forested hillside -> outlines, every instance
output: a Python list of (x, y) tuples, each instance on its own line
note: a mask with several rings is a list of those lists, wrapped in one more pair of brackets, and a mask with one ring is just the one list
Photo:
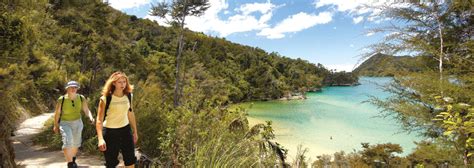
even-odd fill
[[(65, 79), (76, 79), (85, 85), (83, 92), (90, 95), (101, 86), (104, 79), (111, 71), (122, 70), (134, 76), (135, 81), (145, 80), (150, 76), (157, 77), (159, 86), (168, 91), (173, 85), (173, 79), (176, 44), (176, 33), (173, 28), (168, 28), (161, 26), (154, 22), (123, 14), (100, 2), (95, 3), (78, 1), (54, 1), (54, 3), (38, 2), (32, 4), (26, 2), (10, 3), (6, 9), (10, 11), (4, 14), (5, 21), (18, 22), (17, 27), (10, 26), (5, 28), (17, 32), (20, 39), (12, 37), (6, 40), (3, 44), (10, 44), (14, 40), (19, 40), (20, 47), (14, 47), (25, 58), (16, 60), (27, 64), (30, 72), (26, 72), (43, 99), (53, 99), (62, 88)], [(200, 76), (208, 82), (209, 91), (216, 91), (208, 95), (219, 95), (222, 102), (237, 102), (245, 100), (272, 99), (281, 97), (285, 92), (292, 92), (311, 87), (321, 87), (321, 81), (328, 75), (328, 71), (321, 65), (316, 65), (300, 59), (296, 60), (280, 56), (276, 53), (268, 53), (261, 49), (232, 43), (221, 38), (207, 36), (201, 33), (185, 31), (184, 78), (191, 78)], [(5, 53), (5, 57), (12, 57), (14, 53)], [(189, 80), (183, 85), (190, 86)]]
[(474, 84), (474, 60), (472, 56), (474, 47), (474, 33), (473, 29), (474, 21), (474, 1), (451, 0), (448, 1), (410, 2), (403, 7), (395, 5), (388, 5), (378, 8), (383, 11), (382, 16), (392, 20), (389, 25), (377, 27), (374, 31), (386, 34), (380, 43), (371, 45), (371, 52), (367, 53), (368, 57), (377, 53), (387, 53), (395, 55), (401, 55), (409, 53), (414, 57), (376, 57), (370, 61), (374, 63), (380, 62), (381, 65), (367, 66), (374, 68), (375, 75), (385, 75), (378, 67), (385, 67), (396, 72), (390, 85), (384, 87), (385, 91), (392, 95), (387, 98), (373, 98), (372, 102), (383, 110), (382, 115), (386, 117), (393, 117), (408, 131), (418, 131), (429, 139), (425, 142), (417, 143), (417, 149), (406, 158), (422, 167), (473, 167), (474, 141)]
[(357, 68), (352, 71), (359, 76), (393, 76), (398, 73), (409, 72), (419, 72), (429, 70), (433, 70), (436, 66), (436, 61), (426, 56), (419, 56), (415, 57), (407, 56), (393, 56), (377, 53), (366, 60), (360, 64)]
[[(139, 147), (152, 158), (156, 166), (191, 167), (271, 167), (288, 165), (287, 151), (273, 140), (275, 136), (270, 122), (249, 128), (245, 112), (241, 109), (227, 109), (228, 105), (244, 101), (274, 99), (296, 92), (303, 92), (327, 85), (347, 84), (344, 80), (357, 81), (350, 73), (336, 73), (304, 60), (287, 58), (278, 54), (253, 47), (233, 43), (224, 39), (186, 30), (180, 77), (182, 82), (179, 92), (181, 99), (179, 107), (173, 104), (177, 42), (177, 27), (164, 27), (154, 22), (123, 14), (99, 0), (25, 0), (25, 1), (0, 1), (0, 98), (0, 167), (15, 167), (9, 138), (15, 122), (23, 112), (37, 114), (51, 111), (58, 97), (64, 93), (64, 83), (69, 80), (76, 80), (83, 84), (79, 92), (89, 99), (91, 110), (95, 113), (101, 87), (112, 72), (120, 70), (126, 73), (135, 87), (133, 104), (138, 123)], [(385, 41), (373, 46), (373, 53), (415, 52), (416, 57), (393, 57), (377, 54), (356, 70), (360, 74), (374, 76), (394, 75), (394, 81), (385, 89), (393, 95), (383, 100), (375, 98), (371, 101), (384, 110), (381, 115), (394, 117), (407, 131), (419, 131), (430, 140), (418, 142), (416, 150), (404, 158), (394, 154), (403, 151), (398, 144), (374, 144), (362, 143), (362, 150), (347, 154), (340, 152), (334, 154), (334, 159), (329, 155), (318, 156), (312, 166), (318, 167), (333, 166), (366, 167), (405, 165), (404, 166), (471, 166), (474, 152), (473, 65), (473, 4), (469, 1), (455, 0), (441, 3), (409, 3), (409, 7), (401, 9), (394, 6), (382, 7), (384, 17), (404, 23), (386, 29), (390, 33)], [(85, 125), (83, 151), (98, 154), (95, 129), (90, 125)], [(48, 128), (35, 140), (59, 151), (61, 138)], [(303, 149), (294, 160), (294, 165), (307, 165)]]
[[(188, 163), (200, 154), (206, 156), (208, 151), (196, 151), (196, 146), (205, 146), (219, 139), (237, 144), (242, 143), (249, 147), (253, 144), (264, 143), (273, 138), (271, 129), (266, 131), (266, 136), (255, 140), (259, 130), (268, 127), (261, 125), (249, 135), (244, 112), (230, 112), (221, 106), (242, 101), (275, 99), (294, 92), (302, 92), (323, 86), (323, 80), (331, 73), (320, 64), (316, 65), (300, 59), (292, 59), (281, 56), (277, 53), (269, 53), (261, 49), (233, 43), (224, 39), (190, 31), (185, 31), (185, 43), (181, 74), (183, 83), (180, 92), (182, 99), (182, 107), (172, 108), (177, 37), (175, 27), (164, 27), (154, 22), (123, 14), (99, 0), (84, 1), (64, 0), (56, 1), (40, 0), (38, 1), (1, 1), (0, 6), (1, 37), (0, 42), (0, 67), (2, 106), (2, 132), (8, 133), (21, 108), (35, 114), (50, 111), (59, 95), (64, 93), (64, 83), (69, 80), (78, 80), (82, 85), (80, 92), (90, 99), (90, 106), (94, 112), (101, 88), (106, 78), (113, 72), (118, 70), (126, 72), (137, 87), (135, 102), (142, 146), (145, 152), (162, 161), (177, 164)], [(85, 135), (85, 144), (91, 151), (95, 150), (94, 130), (88, 125)], [(60, 144), (59, 136), (50, 136), (51, 132), (45, 132), (41, 141), (53, 146)], [(250, 156), (263, 150), (241, 150), (246, 153), (241, 156)], [(5, 134), (1, 139), (7, 139), (9, 135)], [(225, 149), (231, 147), (221, 146)], [(233, 129), (228, 129), (231, 124)]]

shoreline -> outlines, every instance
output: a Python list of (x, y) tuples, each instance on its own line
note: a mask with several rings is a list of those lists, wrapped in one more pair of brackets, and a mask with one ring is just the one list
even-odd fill
[[(358, 92), (351, 91), (352, 89), (376, 94), (380, 93), (371, 87), (376, 83), (367, 79), (361, 78), (361, 86), (357, 87), (337, 86), (324, 86), (328, 88), (322, 88), (323, 93), (310, 93), (306, 92), (308, 97), (305, 101), (289, 101), (287, 102), (275, 100), (269, 102), (261, 101), (247, 102), (241, 106), (248, 112), (247, 117), (250, 128), (259, 123), (265, 123), (265, 120), (273, 120), (272, 127), (276, 138), (271, 140), (283, 144), (284, 148), (289, 150), (287, 155), (288, 161), (294, 160), (300, 143), (303, 149), (307, 149), (305, 157), (310, 160), (317, 160), (316, 156), (325, 154), (332, 155), (336, 152), (344, 151), (346, 154), (349, 153), (362, 150), (360, 143), (367, 142), (371, 144), (394, 143), (401, 145), (404, 152), (399, 156), (404, 156), (410, 153), (414, 147), (413, 141), (418, 141), (423, 139), (413, 134), (397, 133), (397, 128), (390, 126), (391, 121), (385, 121), (385, 119), (366, 117), (373, 113), (375, 109), (355, 102), (360, 98), (347, 96), (359, 96)], [(371, 121), (366, 123), (381, 123), (374, 127), (378, 130), (367, 132), (368, 128), (373, 126), (356, 122), (349, 122), (356, 119), (363, 121)], [(351, 114), (358, 113), (354, 117), (345, 115), (349, 110)], [(385, 77), (378, 81), (379, 82), (390, 82)], [(393, 131), (395, 134), (386, 134)], [(283, 113), (286, 111), (291, 113)]]
[[(288, 129), (286, 129), (281, 126), (276, 125), (275, 122), (272, 122), (272, 128), (274, 129), (275, 139), (271, 140), (280, 144), (286, 149), (288, 149), (288, 152), (286, 156), (287, 160), (289, 163), (293, 162), (295, 158), (298, 151), (298, 146), (302, 145), (302, 149), (306, 149), (307, 150), (305, 154), (306, 157), (310, 164), (311, 163), (317, 159), (316, 157), (320, 155), (333, 155), (336, 151), (321, 147), (322, 146), (308, 144), (301, 142), (296, 142), (290, 141), (288, 140), (292, 138), (282, 138), (285, 137), (292, 136), (291, 134), (292, 130)], [(265, 124), (266, 120), (257, 119), (257, 118), (249, 116), (247, 116), (247, 119), (249, 123), (250, 128), (258, 124)]]

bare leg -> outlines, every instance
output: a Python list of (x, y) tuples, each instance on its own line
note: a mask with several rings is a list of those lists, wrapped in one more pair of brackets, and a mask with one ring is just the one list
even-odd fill
[(72, 158), (73, 156), (71, 154), (71, 148), (64, 148), (63, 150), (66, 161), (67, 162), (72, 162)]
[(77, 155), (78, 149), (77, 147), (72, 147), (71, 150), (71, 160), (73, 156), (74, 157)]

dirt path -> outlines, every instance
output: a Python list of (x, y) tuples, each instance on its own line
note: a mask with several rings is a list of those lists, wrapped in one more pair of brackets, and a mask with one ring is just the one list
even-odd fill
[[(15, 133), (16, 136), (12, 137), (15, 154), (15, 162), (21, 167), (67, 167), (62, 151), (48, 151), (44, 149), (44, 147), (33, 145), (32, 140), (35, 134), (39, 133), (42, 129), (46, 121), (54, 115), (53, 113), (46, 113), (41, 115), (27, 119), (23, 122), (20, 125)], [(81, 167), (103, 167), (103, 161), (99, 157), (95, 156), (87, 156), (79, 153), (78, 155), (77, 164)]]

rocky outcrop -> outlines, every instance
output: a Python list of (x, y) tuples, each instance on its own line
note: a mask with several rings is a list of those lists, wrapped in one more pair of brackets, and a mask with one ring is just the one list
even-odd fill
[(312, 88), (307, 91), (309, 92), (320, 92), (323, 90), (320, 88)]
[(306, 99), (306, 96), (303, 94), (299, 93), (295, 92), (297, 93), (289, 93), (285, 95), (279, 99), (277, 100), (302, 100)]

